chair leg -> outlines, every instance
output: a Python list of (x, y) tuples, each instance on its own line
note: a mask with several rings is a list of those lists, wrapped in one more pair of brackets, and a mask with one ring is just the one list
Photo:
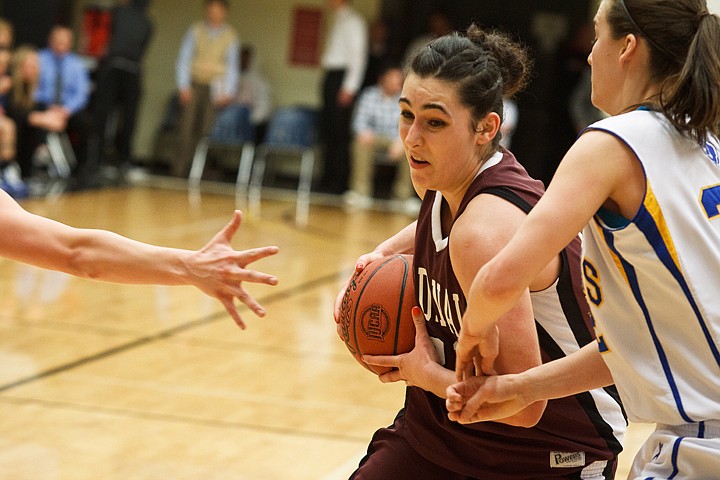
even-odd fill
[(236, 182), (236, 197), (248, 195), (248, 189), (253, 162), (255, 147), (252, 142), (245, 142), (242, 147), (241, 155)]
[(301, 226), (306, 226), (309, 218), (309, 214), (310, 192), (314, 166), (314, 152), (311, 150), (307, 150), (302, 153), (300, 175), (298, 189), (298, 193), (296, 209), (296, 223)]
[(258, 155), (254, 163), (251, 174), (250, 185), (248, 197), (249, 203), (249, 210), (259, 215), (260, 209), (260, 201), (261, 191), (265, 169), (266, 163), (266, 151), (262, 150)]
[[(46, 136), (46, 140), (49, 152), (50, 152), (50, 158), (57, 173), (60, 178), (69, 178), (71, 174), (71, 168), (66, 155), (63, 139), (59, 133), (55, 132), (48, 132)], [(63, 134), (67, 140), (67, 135), (63, 133)]]
[(206, 136), (199, 141), (194, 154), (188, 180), (190, 185), (197, 186), (201, 179), (204, 169), (209, 145), (209, 141)]

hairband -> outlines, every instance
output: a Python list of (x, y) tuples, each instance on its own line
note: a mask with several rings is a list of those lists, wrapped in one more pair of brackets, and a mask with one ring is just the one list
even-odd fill
[(674, 59), (674, 56), (664, 48), (657, 43), (642, 30), (636, 22), (630, 13), (625, 3), (625, 0), (618, 0), (618, 2), (622, 7), (625, 14), (637, 32), (647, 40), (653, 47)]
[(705, 9), (701, 11), (696, 15), (695, 20), (695, 21), (698, 25), (702, 19), (708, 16), (713, 15), (707, 10)]

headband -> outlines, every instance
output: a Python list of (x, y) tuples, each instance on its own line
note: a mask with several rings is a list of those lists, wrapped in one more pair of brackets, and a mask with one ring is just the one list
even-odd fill
[(664, 53), (672, 58), (675, 58), (668, 51), (657, 43), (642, 30), (636, 22), (630, 13), (625, 3), (625, 0), (618, 0), (618, 2), (621, 6), (625, 14), (629, 20), (636, 31), (643, 37), (656, 49)]

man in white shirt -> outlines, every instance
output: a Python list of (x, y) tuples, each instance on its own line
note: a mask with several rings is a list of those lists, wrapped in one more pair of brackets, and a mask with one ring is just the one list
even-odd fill
[(353, 104), (364, 77), (367, 59), (367, 30), (365, 21), (349, 4), (349, 0), (328, 0), (328, 4), (334, 15), (322, 59), (322, 65), (325, 71), (323, 83), (323, 102), (321, 120), (321, 139), (324, 145), (323, 175), (321, 181), (320, 190), (327, 193), (341, 194), (347, 189), (349, 174), (349, 147), (351, 138), (350, 126)]
[(408, 166), (405, 160), (404, 148), (398, 132), (398, 126), (400, 115), (400, 107), (398, 103), (402, 91), (404, 76), (400, 63), (385, 62), (381, 67), (378, 83), (363, 89), (358, 98), (352, 121), (352, 131), (354, 135), (352, 154), (351, 189), (345, 193), (344, 199), (347, 204), (363, 208), (371, 207), (373, 200), (373, 192), (374, 168), (377, 156), (384, 155), (386, 163), (393, 163), (397, 165), (392, 193), (394, 200), (410, 209), (418, 206), (418, 198), (414, 191)]

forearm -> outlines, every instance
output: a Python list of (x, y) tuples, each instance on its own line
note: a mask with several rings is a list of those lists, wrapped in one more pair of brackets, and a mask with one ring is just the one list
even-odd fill
[(186, 263), (193, 252), (189, 251), (155, 246), (132, 240), (108, 231), (85, 229), (63, 231), (59, 236), (52, 238), (45, 237), (33, 247), (25, 251), (34, 253), (23, 260), (37, 266), (65, 272), (74, 276), (116, 283), (178, 285), (189, 283), (189, 270)]
[(374, 250), (386, 256), (396, 254), (412, 254), (414, 250), (415, 234), (417, 222), (416, 220), (391, 237), (379, 244)]
[[(419, 387), (441, 398), (447, 399), (447, 394), (448, 388), (456, 382), (455, 378), (454, 371), (445, 368), (438, 364), (433, 364), (427, 370), (427, 382)], [(511, 416), (494, 420), (496, 422), (512, 426), (527, 427), (534, 426), (542, 415), (547, 402), (540, 400), (525, 407)]]
[(513, 381), (518, 383), (518, 388), (513, 390), (521, 392), (528, 402), (561, 398), (569, 396), (610, 385), (614, 383), (610, 372), (602, 358), (596, 342), (592, 342), (580, 350), (564, 358), (543, 364), (516, 375)]

